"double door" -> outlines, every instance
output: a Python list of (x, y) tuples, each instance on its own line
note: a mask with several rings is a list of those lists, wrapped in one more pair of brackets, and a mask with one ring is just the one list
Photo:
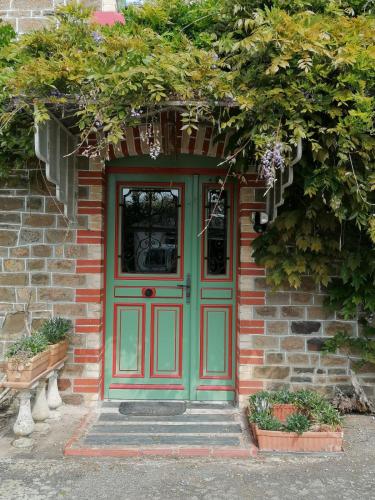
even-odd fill
[(161, 176), (157, 175), (111, 174), (108, 179), (106, 245), (106, 326), (105, 367), (105, 398), (120, 399), (230, 400), (234, 398), (235, 324), (235, 290), (236, 242), (235, 184), (227, 184), (223, 190), (216, 176), (176, 175)]

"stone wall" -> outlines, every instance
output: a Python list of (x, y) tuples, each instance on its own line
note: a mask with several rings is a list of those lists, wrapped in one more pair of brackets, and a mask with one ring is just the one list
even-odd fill
[(63, 208), (54, 198), (54, 187), (46, 182), (42, 171), (29, 170), (12, 179), (0, 189), (0, 362), (9, 343), (27, 332), (36, 328), (45, 319), (51, 316), (63, 316), (73, 320), (75, 332), (70, 349), (69, 360), (61, 376), (60, 384), (67, 402), (81, 403), (85, 394), (87, 400), (99, 398), (101, 371), (102, 279), (103, 275), (102, 256), (102, 188), (96, 184), (102, 173), (86, 181), (84, 175), (79, 192), (78, 211), (78, 224), (72, 226), (63, 215)]
[[(78, 199), (78, 219), (76, 225), (70, 224), (63, 215), (63, 207), (54, 199), (54, 187), (46, 182), (42, 170), (25, 171), (0, 188), (0, 366), (7, 345), (29, 329), (36, 328), (44, 319), (53, 315), (71, 318), (74, 324), (74, 334), (66, 367), (61, 375), (60, 384), (66, 402), (80, 403), (100, 398), (102, 375), (104, 272), (104, 199), (105, 181), (103, 164), (98, 160), (80, 164), (77, 171)], [(237, 364), (236, 389), (240, 403), (245, 404), (249, 394), (261, 389), (310, 387), (331, 394), (335, 385), (344, 388), (350, 386), (349, 361), (344, 355), (324, 355), (321, 351), (323, 339), (343, 329), (357, 336), (357, 322), (345, 322), (336, 314), (329, 314), (322, 306), (324, 291), (319, 289), (308, 276), (298, 291), (286, 287), (283, 291), (274, 292), (266, 285), (265, 270), (254, 263), (251, 248), (252, 241), (259, 235), (253, 232), (251, 217), (253, 212), (264, 209), (263, 187), (255, 175), (249, 175), (247, 183), (240, 189), (240, 235), (238, 277)], [(361, 378), (367, 393), (374, 398), (375, 375), (364, 369)]]
[[(261, 389), (276, 389), (284, 387), (295, 389), (304, 387), (317, 389), (329, 395), (333, 394), (335, 386), (345, 390), (351, 387), (350, 376), (350, 364), (346, 355), (322, 354), (322, 346), (325, 338), (332, 336), (339, 331), (344, 331), (354, 336), (358, 336), (358, 324), (354, 321), (343, 321), (339, 314), (327, 312), (323, 307), (324, 291), (316, 285), (310, 277), (304, 277), (300, 290), (286, 287), (281, 291), (274, 292), (266, 283), (265, 270), (255, 264), (252, 256), (251, 243), (258, 235), (254, 232), (250, 221), (253, 212), (264, 209), (262, 201), (263, 185), (253, 176), (249, 176), (247, 186), (241, 189), (240, 206), (241, 210), (240, 225), (241, 237), (240, 256), (239, 317), (239, 341), (238, 388), (240, 403), (245, 404), (248, 394)], [(368, 367), (364, 367), (361, 374), (361, 380), (368, 395), (373, 398), (375, 377)]]
[[(49, 18), (57, 6), (69, 4), (69, 0), (0, 0), (0, 18), (11, 24), (17, 33), (22, 34), (37, 29), (41, 28), (49, 23)], [(102, 6), (102, 0), (86, 0), (82, 3), (97, 10), (101, 10)], [(105, 0), (108, 4), (108, 0)]]

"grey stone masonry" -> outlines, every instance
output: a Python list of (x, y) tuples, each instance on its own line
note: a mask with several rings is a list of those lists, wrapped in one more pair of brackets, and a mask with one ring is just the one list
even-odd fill
[[(51, 16), (56, 8), (61, 5), (65, 5), (70, 2), (67, 0), (0, 0), (0, 18), (5, 22), (10, 23), (18, 34), (22, 34), (47, 26), (50, 21)], [(87, 6), (93, 7), (96, 10), (101, 10), (101, 0), (87, 0), (83, 2)]]

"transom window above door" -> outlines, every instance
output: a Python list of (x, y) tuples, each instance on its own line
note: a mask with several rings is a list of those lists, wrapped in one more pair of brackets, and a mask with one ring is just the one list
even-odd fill
[(143, 274), (161, 274), (176, 275), (180, 272), (181, 224), (181, 215), (182, 195), (181, 188), (177, 187), (167, 188), (163, 187), (121, 186), (121, 238), (120, 249), (121, 273), (142, 275)]

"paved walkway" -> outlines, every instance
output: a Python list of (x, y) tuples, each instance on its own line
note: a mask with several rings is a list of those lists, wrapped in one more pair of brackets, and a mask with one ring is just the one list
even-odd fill
[(31, 451), (11, 449), (7, 435), (0, 439), (0, 500), (80, 499), (147, 500), (223, 500), (245, 499), (254, 500), (298, 500), (302, 499), (325, 500), (369, 500), (375, 498), (375, 421), (372, 417), (352, 416), (345, 418), (345, 453), (330, 455), (272, 455), (259, 453), (257, 457), (245, 460), (204, 458), (119, 458), (94, 459), (67, 457), (62, 459), (62, 444), (72, 431), (70, 423), (78, 421), (80, 410), (68, 408), (61, 421), (51, 425), (51, 433), (46, 437), (41, 436), (35, 449)]

